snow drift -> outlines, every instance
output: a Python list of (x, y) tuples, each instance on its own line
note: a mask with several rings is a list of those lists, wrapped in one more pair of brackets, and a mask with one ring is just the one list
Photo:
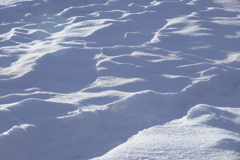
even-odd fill
[(150, 1), (140, 0), (11, 0), (0, 2), (0, 159), (9, 160), (28, 160), (121, 159), (239, 159), (240, 155), (240, 80), (240, 44), (240, 2), (236, 0), (154, 0)]

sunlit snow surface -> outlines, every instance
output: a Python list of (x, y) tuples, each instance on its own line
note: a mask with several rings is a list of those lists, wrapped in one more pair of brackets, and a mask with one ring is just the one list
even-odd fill
[(0, 4), (0, 160), (75, 160), (96, 159), (100, 160), (179, 159), (189, 159), (240, 160), (240, 0), (234, 0), (56, 0), (2, 0)]

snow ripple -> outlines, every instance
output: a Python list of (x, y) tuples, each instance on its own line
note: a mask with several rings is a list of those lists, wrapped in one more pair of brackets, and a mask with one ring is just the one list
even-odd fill
[(6, 2), (0, 2), (0, 130), (0, 159), (9, 160), (17, 159), (21, 160), (32, 159), (38, 160), (69, 159), (149, 159), (205, 159), (235, 159), (239, 158), (240, 130), (240, 114), (239, 105), (240, 87), (239, 44), (240, 34), (239, 29), (240, 15), (239, 10), (240, 2), (236, 0), (229, 1), (180, 0), (163, 1), (157, 0), (148, 1), (142, 0), (68, 0), (13, 0)]

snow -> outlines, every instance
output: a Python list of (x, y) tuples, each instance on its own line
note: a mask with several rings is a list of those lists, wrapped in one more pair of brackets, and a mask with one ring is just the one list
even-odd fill
[(197, 159), (235, 159), (239, 158), (239, 136), (238, 134), (240, 130), (236, 128), (236, 122), (237, 120), (239, 125), (239, 116), (237, 119), (237, 115), (222, 108), (199, 104), (191, 108), (187, 115), (180, 119), (171, 122), (161, 126), (159, 125), (144, 130), (129, 139), (124, 143), (115, 148), (103, 156), (93, 159), (195, 159), (197, 156)]
[(97, 159), (101, 160), (138, 159), (197, 159), (236, 160), (240, 158), (240, 64), (240, 0), (234, 0), (128, 0), (2, 0), (0, 4), (0, 160), (74, 160)]

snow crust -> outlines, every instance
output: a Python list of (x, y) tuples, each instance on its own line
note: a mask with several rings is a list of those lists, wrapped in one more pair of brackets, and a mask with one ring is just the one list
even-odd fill
[(92, 159), (96, 160), (183, 159), (193, 159), (236, 160), (240, 159), (240, 43), (240, 0), (232, 0), (115, 0), (2, 0), (0, 4), (0, 160), (81, 160)]

